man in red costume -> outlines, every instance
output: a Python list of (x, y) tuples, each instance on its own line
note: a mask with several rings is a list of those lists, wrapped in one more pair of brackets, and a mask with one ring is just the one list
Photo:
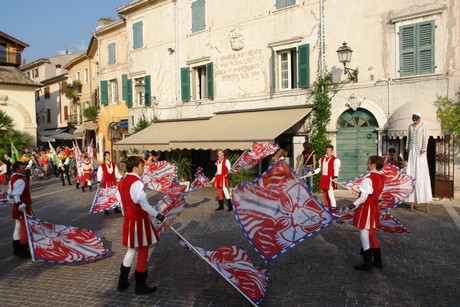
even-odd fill
[(341, 164), (340, 160), (336, 158), (333, 154), (334, 147), (330, 143), (326, 147), (326, 155), (320, 158), (318, 168), (314, 170), (314, 173), (311, 172), (307, 173), (306, 178), (321, 172), (321, 176), (319, 182), (319, 187), (323, 192), (325, 205), (329, 207), (336, 207), (336, 202), (334, 192), (337, 188), (338, 177), (340, 169)]
[(158, 236), (154, 229), (152, 222), (150, 218), (154, 217), (164, 223), (166, 227), (170, 227), (168, 221), (165, 221), (165, 217), (159, 213), (149, 204), (141, 178), (144, 168), (144, 161), (139, 157), (134, 156), (128, 158), (126, 165), (128, 173), (120, 183), (118, 188), (121, 196), (124, 215), (124, 220), (122, 234), (122, 245), (128, 247), (128, 249), (120, 269), (120, 274), (118, 288), (119, 292), (125, 290), (129, 285), (128, 280), (129, 272), (133, 262), (136, 251), (138, 253), (136, 265), (135, 278), (136, 283), (135, 290), (135, 294), (148, 294), (155, 291), (157, 287), (148, 287), (145, 283), (147, 276), (147, 270), (148, 250), (150, 246), (159, 241)]
[[(102, 184), (102, 188), (106, 188), (110, 187), (117, 186), (117, 180), (121, 180), (122, 176), (119, 172), (118, 168), (115, 162), (111, 162), (110, 152), (106, 151), (104, 153), (104, 161), (98, 168), (97, 172), (98, 190)], [(117, 206), (113, 212), (121, 213)], [(108, 215), (109, 211), (105, 209), (105, 214)]]
[(215, 175), (214, 184), (217, 189), (218, 193), (218, 202), (219, 206), (216, 211), (224, 209), (223, 204), (224, 203), (223, 196), (225, 195), (228, 207), (228, 212), (233, 210), (229, 191), (228, 190), (228, 174), (231, 168), (231, 164), (229, 160), (224, 157), (224, 150), (217, 150), (218, 159), (215, 163), (217, 168)]
[(379, 202), (384, 186), (384, 175), (381, 171), (384, 164), (383, 158), (379, 156), (370, 156), (368, 163), (369, 174), (363, 180), (360, 185), (360, 194), (358, 198), (354, 203), (344, 210), (343, 216), (347, 214), (351, 211), (355, 210), (353, 224), (360, 229), (360, 238), (362, 246), (361, 254), (364, 256), (364, 262), (362, 265), (353, 267), (357, 270), (371, 271), (373, 266), (382, 270), (381, 254), (376, 235), (376, 228), (378, 227), (380, 218), (380, 207)]
[(85, 155), (82, 163), (82, 167), (83, 173), (81, 177), (81, 184), (82, 192), (86, 192), (86, 186), (88, 186), (90, 191), (92, 191), (92, 182), (91, 180), (93, 168), (93, 164), (87, 155)]
[(30, 253), (28, 250), (28, 242), (27, 229), (26, 229), (24, 213), (29, 215), (33, 215), (32, 207), (31, 206), (32, 202), (29, 183), (28, 182), (25, 175), (26, 169), (26, 164), (22, 162), (18, 161), (13, 164), (12, 169), (13, 172), (10, 181), (8, 194), (13, 197), (14, 204), (12, 208), (12, 217), (15, 222), (15, 226), (13, 234), (13, 247), (14, 255), (18, 256), (22, 259), (30, 258)]

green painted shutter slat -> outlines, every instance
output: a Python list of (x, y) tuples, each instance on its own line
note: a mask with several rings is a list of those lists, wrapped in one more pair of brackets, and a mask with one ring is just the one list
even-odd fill
[(203, 0), (197, 0), (193, 2), (192, 3), (192, 32), (195, 32), (200, 31), (205, 29), (205, 1)]
[(309, 59), (310, 57), (309, 44), (306, 44), (298, 46), (298, 61), (299, 87), (302, 88), (309, 88), (310, 86), (310, 70)]
[(146, 75), (145, 77), (144, 75), (144, 90), (145, 88), (144, 95), (144, 101), (146, 106), (151, 106), (151, 77), (150, 75)]
[(288, 6), (295, 5), (296, 1), (297, 0), (276, 0), (276, 9), (280, 9)]
[(108, 64), (111, 65), (115, 64), (116, 62), (116, 44), (113, 42), (108, 44)]
[(103, 105), (107, 105), (108, 103), (108, 81), (104, 80), (103, 79), (100, 83), (101, 99), (101, 104)]
[(132, 99), (132, 79), (128, 79), (127, 82), (127, 102), (126, 100), (127, 106), (128, 108), (132, 108), (133, 104)]
[(433, 33), (434, 25), (434, 21), (431, 21), (418, 24), (418, 52), (419, 74), (435, 73), (434, 66), (434, 37)]
[(214, 99), (214, 86), (213, 67), (213, 63), (211, 62), (212, 63), (207, 63), (206, 67), (207, 83), (207, 98), (210, 99)]
[(128, 81), (127, 74), (122, 74), (122, 100), (127, 101), (128, 93)]
[(183, 67), (185, 68), (181, 68), (181, 99), (183, 102), (187, 102), (190, 101), (190, 69), (187, 67)]
[(400, 75), (403, 76), (412, 75), (416, 74), (416, 49), (415, 51), (416, 45), (416, 25), (409, 25), (407, 26), (400, 27)]
[(133, 49), (137, 49), (143, 47), (143, 23), (142, 21), (138, 21), (138, 22), (133, 23)]

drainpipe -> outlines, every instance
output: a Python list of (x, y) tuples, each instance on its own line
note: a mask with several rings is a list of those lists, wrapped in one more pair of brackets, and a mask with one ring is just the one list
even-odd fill
[(179, 8), (177, 0), (173, 0), (175, 7), (175, 63), (176, 61), (175, 66), (176, 66), (175, 70), (176, 90), (176, 101), (178, 106), (180, 105), (180, 101), (179, 96), (180, 98), (179, 92), (180, 94), (179, 73), (180, 69), (179, 64)]
[(324, 67), (323, 68), (324, 62), (323, 64), (324, 60), (323, 61), (324, 56), (323, 43), (324, 45), (323, 38), (324, 33), (323, 24), (323, 0), (321, 0), (319, 1), (320, 9), (320, 75), (321, 79), (323, 77), (323, 73)]
[[(101, 91), (100, 86), (101, 73), (100, 50), (100, 40), (97, 36), (94, 30), (92, 33), (91, 31), (92, 36), (96, 39), (97, 43), (97, 77), (98, 85), (97, 83), (98, 89), (98, 95), (99, 101), (96, 103), (100, 104)], [(95, 143), (98, 143), (98, 137), (96, 133), (97, 130), (93, 130), (95, 131)], [(102, 156), (98, 151), (96, 155), (96, 156), (99, 156), (100, 159)], [(100, 150), (100, 147), (96, 146), (95, 147), (96, 151)], [(84, 142), (85, 140), (85, 135), (83, 141)], [(103, 161), (103, 158), (99, 160)]]

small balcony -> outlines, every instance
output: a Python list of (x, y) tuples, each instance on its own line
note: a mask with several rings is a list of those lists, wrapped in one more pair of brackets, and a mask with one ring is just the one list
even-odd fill
[(68, 123), (69, 124), (74, 125), (78, 125), (82, 123), (82, 116), (80, 116), (77, 114), (70, 114), (67, 121)]
[(9, 52), (4, 50), (0, 50), (0, 66), (10, 66), (19, 67), (21, 64), (21, 53), (15, 52)]

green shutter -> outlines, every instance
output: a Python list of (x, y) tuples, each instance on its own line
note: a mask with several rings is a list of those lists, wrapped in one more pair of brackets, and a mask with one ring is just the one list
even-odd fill
[(110, 65), (114, 65), (116, 62), (116, 46), (115, 42), (113, 42), (108, 44), (108, 64)]
[(181, 68), (181, 99), (183, 102), (187, 102), (190, 101), (190, 69), (187, 67), (183, 67), (185, 68)]
[(108, 103), (108, 81), (104, 80), (100, 82), (101, 100), (101, 104), (103, 105), (107, 105)]
[(145, 77), (144, 75), (144, 90), (145, 88), (144, 95), (144, 101), (146, 106), (151, 106), (151, 79), (150, 75), (146, 75)]
[(213, 63), (206, 63), (207, 86), (207, 98), (210, 99), (214, 99), (214, 86), (213, 67)]
[(409, 25), (400, 27), (400, 75), (403, 76), (413, 75), (416, 74), (416, 25)]
[(419, 68), (418, 73), (422, 74), (435, 73), (434, 54), (434, 37), (433, 33), (434, 25), (434, 21), (419, 23), (417, 28), (418, 32), (418, 63)]
[(270, 67), (269, 72), (270, 70), (270, 90), (272, 94), (275, 92), (276, 88), (276, 84), (275, 65), (275, 60), (276, 60), (275, 56), (275, 52), (272, 48), (271, 50)]
[(143, 47), (143, 23), (142, 21), (138, 21), (138, 22), (133, 23), (133, 49), (137, 49)]
[(127, 74), (122, 74), (122, 100), (127, 101), (128, 93), (128, 83)]
[(302, 45), (298, 46), (298, 71), (299, 87), (302, 88), (309, 88), (310, 86), (310, 72), (309, 59), (310, 57), (309, 44), (304, 44), (306, 45)]
[(276, 9), (280, 9), (288, 6), (295, 5), (296, 1), (294, 0), (276, 0)]
[(205, 29), (205, 1), (203, 0), (197, 0), (193, 2), (192, 3), (192, 32), (195, 32), (200, 31)]
[(127, 101), (126, 99), (127, 106), (128, 108), (132, 108), (133, 104), (132, 99), (132, 79), (128, 79), (127, 82)]

